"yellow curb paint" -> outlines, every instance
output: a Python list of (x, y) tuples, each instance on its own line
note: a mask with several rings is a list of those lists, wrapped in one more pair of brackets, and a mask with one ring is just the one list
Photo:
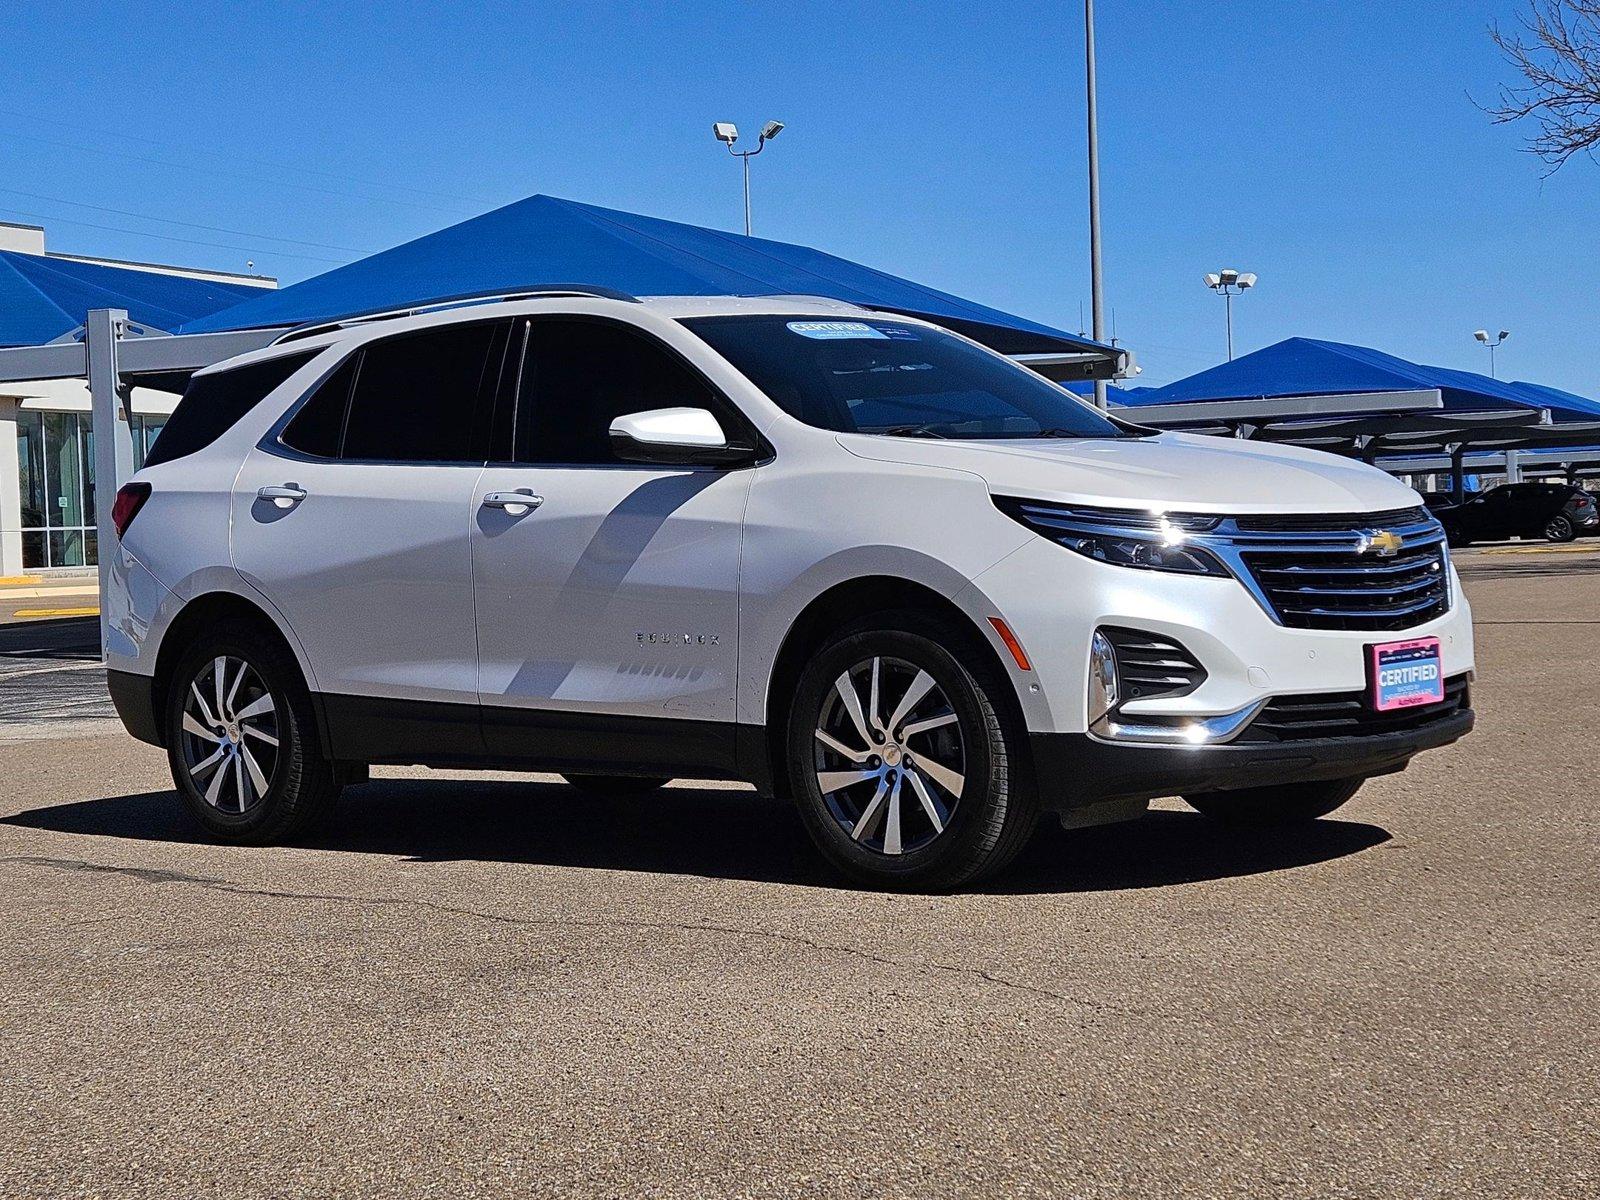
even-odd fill
[(1546, 554), (1577, 553), (1590, 553), (1600, 550), (1600, 546), (1593, 546), (1569, 544), (1565, 545), (1490, 548), (1479, 551), (1485, 555)]
[(27, 609), (19, 610), (12, 614), (15, 618), (46, 618), (96, 616), (100, 611), (98, 607), (82, 607), (78, 608), (40, 609)]
[(0, 577), (0, 587), (26, 586), (39, 584), (43, 578), (39, 576), (11, 576), (9, 577)]

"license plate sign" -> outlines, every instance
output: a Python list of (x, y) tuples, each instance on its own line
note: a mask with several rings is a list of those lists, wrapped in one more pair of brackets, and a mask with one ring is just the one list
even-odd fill
[(1430, 637), (1368, 646), (1369, 701), (1376, 712), (1385, 712), (1442, 702), (1444, 698), (1444, 682), (1439, 638)]

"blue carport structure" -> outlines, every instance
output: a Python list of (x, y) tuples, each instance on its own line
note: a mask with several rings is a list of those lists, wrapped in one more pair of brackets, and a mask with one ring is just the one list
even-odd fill
[(1109, 378), (1123, 365), (1126, 352), (814, 249), (545, 196), (536, 195), (227, 310), (184, 324), (183, 333), (291, 326), (401, 309), (433, 302), (541, 287), (582, 286), (606, 288), (636, 296), (747, 296), (816, 295), (886, 311), (928, 318), (1063, 378)]
[(1430, 469), (1441, 458), (1448, 462), (1458, 495), (1464, 491), (1465, 458), (1469, 451), (1494, 451), (1498, 457), (1475, 462), (1479, 469), (1511, 466), (1522, 451), (1545, 451), (1544, 457), (1588, 458), (1600, 441), (1600, 404), (1558, 389), (1498, 380), (1472, 372), (1417, 364), (1371, 348), (1317, 339), (1291, 338), (1166, 386), (1121, 394), (1126, 418), (1163, 427), (1290, 443), (1356, 456), (1394, 470)]
[(166, 332), (264, 293), (262, 287), (84, 262), (61, 256), (0, 250), (0, 346), (36, 346), (74, 335), (82, 328), (91, 309), (124, 309), (131, 323)]

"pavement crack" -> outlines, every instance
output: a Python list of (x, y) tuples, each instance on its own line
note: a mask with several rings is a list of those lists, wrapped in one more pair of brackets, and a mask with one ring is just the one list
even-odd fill
[(148, 884), (177, 884), (234, 895), (369, 907), (413, 907), (457, 917), (487, 921), (503, 925), (548, 928), (623, 928), (703, 934), (710, 933), (771, 941), (851, 957), (892, 968), (964, 976), (986, 984), (1091, 1011), (1139, 1016), (1131, 1010), (1009, 978), (984, 967), (946, 962), (896, 958), (865, 949), (762, 928), (709, 922), (683, 922), (626, 917), (584, 918), (567, 917), (553, 918), (522, 917), (414, 898), (289, 891), (251, 887), (223, 879), (171, 870), (122, 866), (42, 856), (11, 856), (0, 858), (0, 863), (76, 872), (122, 876)]

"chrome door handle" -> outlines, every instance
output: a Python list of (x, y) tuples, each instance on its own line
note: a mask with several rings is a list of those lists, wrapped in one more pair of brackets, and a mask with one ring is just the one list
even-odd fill
[(484, 494), (482, 500), (483, 506), (502, 509), (514, 516), (537, 508), (544, 503), (544, 498), (527, 490), (495, 491)]
[(265, 486), (258, 489), (257, 498), (266, 501), (270, 501), (277, 507), (286, 509), (306, 499), (307, 491), (291, 483), (284, 485)]

